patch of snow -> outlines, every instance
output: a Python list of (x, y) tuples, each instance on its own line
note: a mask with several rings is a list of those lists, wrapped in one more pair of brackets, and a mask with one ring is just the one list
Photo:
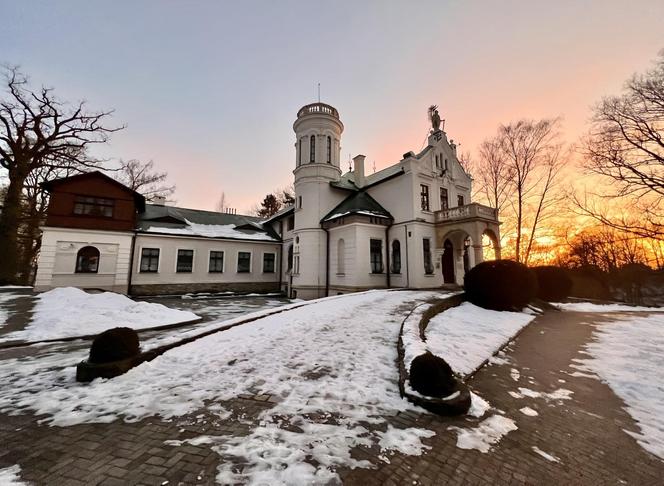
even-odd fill
[(10, 467), (0, 469), (0, 485), (5, 486), (23, 486), (28, 484), (22, 481), (19, 475), (21, 469), (19, 465), (15, 465)]
[(376, 434), (380, 437), (378, 444), (383, 451), (390, 451), (399, 452), (406, 455), (421, 455), (424, 449), (429, 449), (432, 447), (422, 444), (420, 439), (425, 438), (430, 438), (434, 436), (435, 432), (416, 428), (398, 429), (388, 425), (387, 431)]
[(577, 361), (576, 367), (595, 374), (604, 382), (625, 402), (627, 411), (637, 423), (641, 433), (628, 431), (644, 449), (664, 459), (664, 388), (662, 384), (662, 370), (664, 366), (664, 319), (662, 315), (655, 314), (650, 316), (638, 316), (622, 317), (615, 321), (599, 324), (593, 333), (594, 341), (584, 346), (590, 358)]
[(559, 458), (543, 451), (536, 446), (532, 446), (532, 450), (536, 453), (544, 458), (549, 461), (558, 463), (560, 460)]
[(538, 416), (538, 412), (535, 410), (531, 408), (526, 406), (526, 407), (521, 408), (520, 411), (521, 412), (525, 415), (530, 416)]
[(514, 391), (509, 391), (508, 394), (514, 398), (516, 399), (520, 399), (524, 396)]
[(467, 302), (461, 305), (447, 310), (433, 317), (428, 324), (426, 331), (427, 348), (434, 354), (445, 359), (454, 371), (463, 375), (471, 373), (518, 332), (522, 328), (534, 319), (533, 315), (516, 312), (501, 312), (484, 309)]
[(507, 357), (502, 351), (497, 354), (489, 358), (489, 363), (491, 364), (500, 365), (509, 364), (510, 362), (509, 357)]
[[(12, 414), (28, 410), (45, 415), (44, 422), (60, 426), (84, 423), (111, 422), (120, 418), (130, 423), (152, 415), (168, 419), (185, 415), (244, 394), (271, 394), (278, 403), (261, 413), (249, 434), (238, 436), (223, 436), (208, 445), (223, 457), (217, 478), (219, 482), (283, 484), (323, 483), (338, 481), (336, 467), (370, 467), (369, 462), (352, 458), (351, 449), (357, 446), (371, 447), (381, 444), (387, 453), (397, 434), (410, 454), (427, 448), (420, 441), (434, 433), (424, 429), (405, 429), (399, 432), (379, 432), (387, 417), (402, 411), (422, 411), (400, 397), (395, 367), (397, 352), (395, 344), (403, 317), (398, 309), (440, 296), (440, 292), (388, 291), (379, 290), (326, 298), (217, 333), (176, 348), (111, 380), (98, 379), (88, 384), (75, 383), (75, 364), (87, 354), (87, 349), (69, 353), (0, 361), (0, 411)], [(318, 423), (321, 413), (330, 418), (326, 423)]]
[[(547, 400), (570, 400), (573, 393), (573, 391), (561, 388), (557, 389), (552, 392), (548, 393), (536, 391), (527, 388), (519, 387), (519, 393), (516, 395), (519, 395), (531, 398), (544, 398)], [(512, 394), (513, 392), (509, 393), (516, 398), (518, 398)]]
[(643, 312), (664, 311), (664, 308), (655, 307), (633, 306), (618, 304), (596, 304), (588, 302), (580, 302), (576, 303), (558, 303), (552, 304), (563, 310), (579, 312), (594, 312), (598, 313), (621, 312)]
[(487, 453), (491, 448), (501, 440), (503, 436), (510, 432), (518, 429), (514, 421), (501, 415), (494, 415), (481, 422), (477, 427), (470, 429), (466, 429), (453, 426), (447, 429), (457, 432), (457, 447), (464, 449), (475, 449), (483, 453)]
[(1, 287), (0, 285), (0, 289), (6, 290), (11, 289), (30, 289), (34, 288), (31, 286), (11, 285), (2, 285)]
[(491, 407), (488, 401), (485, 400), (481, 397), (475, 393), (471, 391), (471, 405), (468, 414), (474, 417), (479, 418), (483, 416)]
[(250, 240), (278, 241), (267, 233), (261, 231), (249, 232), (242, 230), (236, 229), (236, 225), (232, 224), (226, 225), (212, 225), (195, 223), (185, 219), (186, 224), (185, 228), (160, 227), (151, 225), (145, 232), (180, 235), (200, 236), (212, 238), (226, 238)]
[(139, 329), (188, 321), (198, 318), (196, 314), (186, 311), (171, 309), (160, 304), (134, 301), (126, 296), (110, 292), (90, 294), (76, 288), (65, 287), (51, 290), (37, 296), (32, 319), (25, 329), (13, 332), (0, 337), (0, 342), (16, 340), (34, 341), (80, 335), (95, 334), (114, 327), (128, 327)]

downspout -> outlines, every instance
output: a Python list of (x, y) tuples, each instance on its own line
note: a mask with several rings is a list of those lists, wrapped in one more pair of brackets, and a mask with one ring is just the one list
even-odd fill
[(386, 284), (388, 289), (391, 288), (390, 273), (390, 266), (391, 268), (390, 259), (390, 247), (389, 234), (389, 230), (392, 225), (392, 222), (385, 228), (386, 242)]
[(127, 295), (130, 295), (132, 276), (133, 278), (133, 269), (135, 249), (135, 245), (137, 234), (135, 230), (132, 236), (130, 253), (130, 257), (128, 275), (127, 291)]
[(408, 236), (407, 225), (404, 225), (405, 235), (405, 248), (406, 260), (406, 275), (407, 277), (406, 288), (410, 288), (409, 283), (409, 262), (408, 241)]
[(279, 275), (278, 290), (281, 294), (282, 277), (283, 267), (283, 249), (284, 251), (283, 243), (283, 239), (282, 237), (282, 242), (280, 246), (279, 268)]
[(330, 241), (329, 232), (324, 226), (323, 229), (326, 234), (326, 270), (325, 293), (325, 297), (329, 296), (329, 285), (330, 277), (329, 279), (330, 259)]

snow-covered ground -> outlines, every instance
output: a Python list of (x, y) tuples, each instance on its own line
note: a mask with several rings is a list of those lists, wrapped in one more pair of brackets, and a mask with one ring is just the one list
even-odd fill
[(664, 314), (653, 314), (648, 316), (613, 316), (617, 320), (599, 324), (593, 334), (594, 341), (586, 345), (585, 350), (589, 358), (576, 360), (575, 368), (592, 373), (608, 384), (611, 388), (627, 405), (626, 409), (638, 424), (641, 433), (628, 432), (645, 449), (664, 460), (664, 388), (662, 380), (662, 371), (664, 367)]
[(413, 359), (428, 350), (433, 354), (445, 359), (454, 371), (464, 376), (474, 371), (522, 328), (535, 318), (533, 314), (514, 312), (501, 312), (484, 309), (467, 302), (436, 315), (430, 320), (425, 332), (426, 344), (419, 339), (419, 321), (429, 306), (423, 305), (414, 311), (404, 325), (403, 337), (405, 352), (405, 364), (408, 370)]
[(90, 294), (75, 288), (67, 287), (54, 289), (37, 296), (32, 318), (25, 329), (6, 334), (0, 337), (0, 342), (18, 340), (33, 341), (99, 333), (114, 327), (129, 327), (138, 329), (189, 321), (198, 317), (195, 313), (168, 308), (160, 304), (134, 301), (125, 296), (109, 292)]
[(0, 485), (5, 486), (23, 486), (27, 484), (21, 480), (19, 476), (20, 472), (20, 466), (16, 465), (9, 467), (0, 469)]
[(664, 312), (664, 308), (653, 307), (633, 306), (622, 304), (596, 304), (588, 302), (577, 302), (573, 303), (554, 303), (555, 306), (563, 310), (579, 312), (583, 312), (604, 313), (625, 311), (628, 312), (648, 312), (659, 311)]
[(277, 398), (276, 406), (262, 413), (249, 436), (205, 438), (212, 448), (227, 459), (236, 458), (247, 465), (241, 473), (234, 472), (228, 460), (219, 469), (219, 482), (263, 482), (271, 484), (322, 483), (336, 480), (336, 467), (368, 467), (368, 462), (351, 458), (351, 448), (360, 445), (381, 447), (386, 455), (396, 451), (408, 454), (421, 454), (427, 447), (421, 440), (434, 434), (426, 429), (388, 429), (384, 418), (400, 411), (417, 409), (399, 395), (395, 363), (397, 337), (403, 314), (395, 311), (404, 305), (441, 295), (436, 292), (402, 292), (372, 291), (325, 299), (211, 335), (175, 349), (112, 380), (96, 380), (87, 385), (74, 382), (74, 364), (84, 356), (84, 352), (41, 357), (0, 361), (0, 411), (12, 413), (28, 410), (45, 415), (45, 420), (55, 425), (113, 421), (119, 418), (130, 421), (156, 415), (167, 419), (182, 416), (242, 394), (269, 394)]

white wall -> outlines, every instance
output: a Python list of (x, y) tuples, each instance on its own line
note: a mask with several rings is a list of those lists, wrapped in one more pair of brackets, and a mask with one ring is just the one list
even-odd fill
[[(280, 243), (232, 240), (208, 239), (173, 236), (151, 235), (139, 234), (136, 239), (133, 267), (132, 285), (167, 284), (202, 283), (278, 282), (281, 247)], [(155, 273), (140, 273), (141, 252), (142, 248), (160, 248), (159, 272)], [(176, 272), (177, 253), (178, 249), (194, 250), (193, 265), (193, 272)], [(209, 251), (224, 251), (224, 271), (220, 273), (209, 273)], [(251, 252), (251, 271), (247, 273), (237, 273), (237, 256), (240, 251)], [(274, 273), (263, 273), (263, 255), (267, 252), (276, 254)]]
[[(71, 286), (86, 288), (100, 288), (117, 292), (126, 293), (127, 289), (132, 233), (47, 227), (42, 227), (42, 241), (35, 284), (35, 290), (42, 291), (56, 287)], [(95, 246), (100, 252), (98, 273), (75, 273), (77, 253), (83, 246)]]

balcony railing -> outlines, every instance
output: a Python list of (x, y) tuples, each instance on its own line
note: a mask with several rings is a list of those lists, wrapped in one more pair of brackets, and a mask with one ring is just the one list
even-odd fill
[(327, 104), (323, 103), (314, 103), (305, 106), (301, 108), (298, 112), (297, 117), (299, 118), (306, 115), (313, 114), (324, 114), (332, 116), (338, 119), (339, 117), (338, 111), (333, 107)]
[(498, 214), (496, 209), (476, 203), (472, 203), (467, 205), (441, 210), (435, 212), (435, 222), (444, 222), (468, 219), (475, 219), (475, 218), (488, 220), (496, 222), (498, 221)]

